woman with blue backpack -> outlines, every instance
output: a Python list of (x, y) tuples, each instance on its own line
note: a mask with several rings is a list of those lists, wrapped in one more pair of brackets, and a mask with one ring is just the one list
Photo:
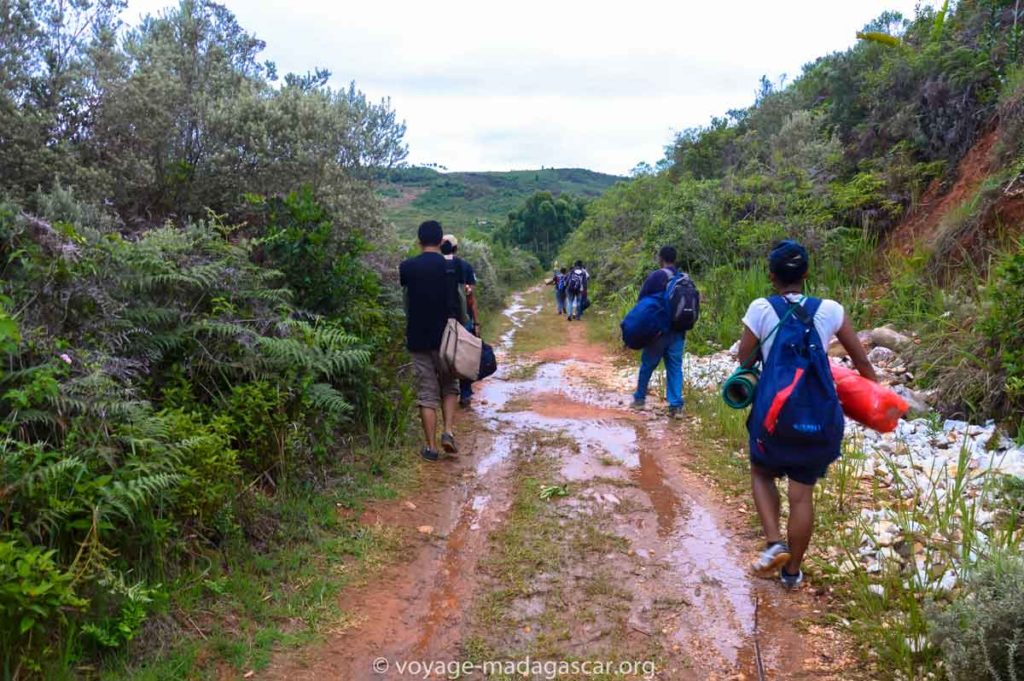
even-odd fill
[[(830, 464), (840, 457), (845, 422), (832, 376), (827, 350), (833, 337), (838, 338), (862, 376), (877, 383), (877, 376), (842, 306), (836, 301), (819, 299), (803, 295), (810, 261), (805, 247), (789, 239), (778, 244), (769, 254), (769, 274), (776, 294), (752, 301), (743, 319), (744, 329), (738, 352), (743, 367), (753, 368), (760, 360), (762, 366), (747, 424), (749, 434), (752, 492), (766, 540), (766, 547), (751, 568), (763, 576), (778, 575), (783, 586), (792, 590), (803, 582), (801, 566), (814, 527), (813, 490), (818, 480), (825, 476)], [(785, 539), (780, 530), (781, 501), (776, 481), (782, 477), (788, 478), (789, 522)]]

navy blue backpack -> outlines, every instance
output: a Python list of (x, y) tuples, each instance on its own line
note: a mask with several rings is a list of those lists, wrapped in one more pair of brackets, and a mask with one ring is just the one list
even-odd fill
[(642, 297), (625, 317), (620, 324), (623, 342), (628, 347), (635, 350), (643, 349), (659, 336), (669, 331), (672, 322), (671, 311), (671, 296), (682, 275), (677, 274), (670, 279), (663, 293)]
[[(767, 298), (782, 322), (776, 332), (770, 355), (765, 359), (747, 424), (752, 454), (757, 461), (767, 466), (817, 465), (830, 463), (839, 457), (845, 422), (833, 379), (825, 346), (814, 325), (813, 321), (822, 301), (815, 298), (807, 298), (805, 304), (791, 303), (781, 296), (775, 295)], [(792, 305), (797, 306), (787, 315)]]

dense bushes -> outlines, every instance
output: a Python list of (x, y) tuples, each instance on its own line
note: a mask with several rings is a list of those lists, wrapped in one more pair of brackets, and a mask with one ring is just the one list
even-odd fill
[[(5, 359), (0, 381), (0, 486), (4, 491), (0, 513), (4, 577), (0, 585), (0, 609), (11, 619), (1, 634), (8, 675), (38, 659), (34, 653), (53, 645), (72, 627), (81, 632), (71, 650), (120, 645), (136, 635), (148, 611), (167, 597), (162, 587), (205, 546), (216, 546), (241, 529), (233, 512), (251, 482), (280, 485), (293, 476), (308, 478), (329, 457), (335, 430), (351, 420), (371, 374), (367, 367), (372, 346), (347, 332), (339, 321), (298, 309), (281, 273), (253, 263), (254, 242), (233, 237), (231, 229), (216, 220), (155, 229), (133, 242), (86, 225), (30, 218), (5, 205), (0, 216), (0, 255), (7, 308), (2, 325)], [(380, 310), (374, 299), (361, 293), (360, 304)], [(315, 258), (308, 258), (310, 276), (320, 276)]]
[(994, 681), (1019, 679), (1024, 673), (1024, 566), (1017, 556), (982, 568), (968, 583), (963, 598), (955, 602), (944, 612), (936, 611), (931, 638), (942, 650), (948, 676), (953, 681), (973, 679), (990, 679)]
[(403, 127), (386, 101), (373, 105), (355, 87), (331, 89), (325, 70), (278, 80), (275, 67), (258, 59), (263, 44), (244, 31), (225, 7), (203, 0), (188, 0), (132, 29), (118, 24), (119, 0), (72, 3), (34, 0), (0, 6), (0, 295), (0, 676), (54, 676), (125, 646), (190, 583), (252, 548), (267, 549), (280, 508), (292, 495), (316, 498), (323, 488), (344, 486), (364, 441), (375, 445), (364, 470), (379, 476), (390, 460), (380, 454), (406, 432), (409, 396), (400, 371), (401, 306), (385, 275), (393, 277), (397, 249), (380, 213), (371, 178), (404, 158)]

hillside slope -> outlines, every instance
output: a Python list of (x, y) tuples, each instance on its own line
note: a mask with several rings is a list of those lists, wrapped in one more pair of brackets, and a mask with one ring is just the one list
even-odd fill
[(583, 169), (572, 168), (498, 172), (466, 172), (442, 173), (432, 169), (416, 167), (392, 171), (380, 191), (388, 218), (404, 233), (424, 219), (437, 219), (457, 233), (463, 233), (470, 228), (487, 233), (507, 219), (508, 213), (516, 209), (534, 192), (545, 191), (555, 194), (567, 193), (587, 197), (596, 197), (623, 178)]

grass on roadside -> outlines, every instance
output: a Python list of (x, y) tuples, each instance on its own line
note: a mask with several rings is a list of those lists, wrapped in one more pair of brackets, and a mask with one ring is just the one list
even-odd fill
[(416, 469), (412, 459), (402, 455), (401, 447), (392, 447), (386, 452), (361, 452), (331, 466), (321, 483), (298, 486), (269, 495), (257, 490), (250, 494), (250, 512), (265, 520), (265, 536), (258, 538), (233, 537), (220, 551), (195, 558), (206, 566), (168, 589), (173, 595), (166, 614), (157, 618), (131, 648), (105, 661), (100, 677), (113, 680), (152, 681), (178, 679), (209, 679), (237, 676), (266, 667), (275, 649), (309, 643), (325, 632), (345, 627), (348, 615), (339, 597), (345, 588), (361, 582), (397, 555), (405, 539), (395, 530), (363, 526), (357, 518), (369, 500), (395, 497), (415, 485)]

